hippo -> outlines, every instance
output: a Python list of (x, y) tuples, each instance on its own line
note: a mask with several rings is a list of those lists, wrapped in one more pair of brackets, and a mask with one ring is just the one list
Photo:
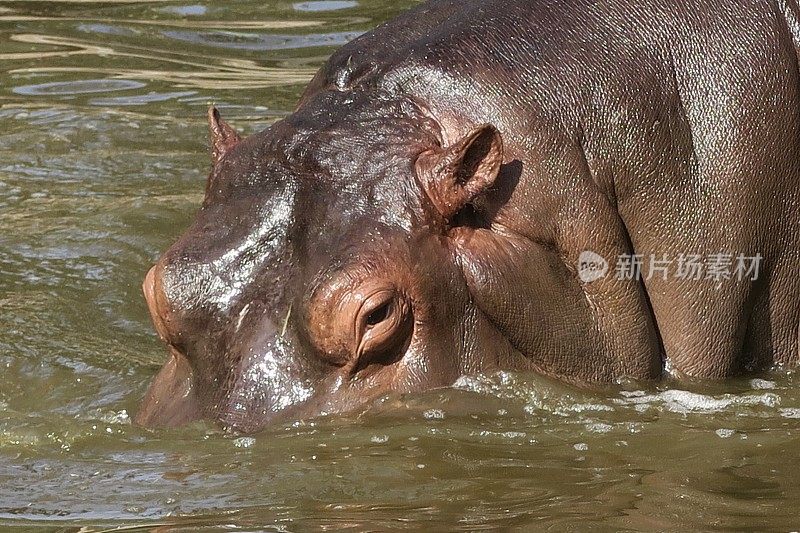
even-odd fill
[(363, 409), (381, 398), (451, 386), (460, 376), (501, 370), (537, 373), (579, 386), (672, 379), (709, 381), (796, 365), (800, 319), (800, 8), (795, 0), (553, 0), (433, 0), (416, 7), (337, 50), (309, 83), (293, 114), (244, 139), (212, 108), (209, 113), (212, 165), (201, 207), (188, 229), (145, 276), (144, 292), (157, 333), (171, 353), (147, 392), (135, 422), (148, 427), (166, 427), (204, 418), (231, 432), (252, 433), (269, 424)]

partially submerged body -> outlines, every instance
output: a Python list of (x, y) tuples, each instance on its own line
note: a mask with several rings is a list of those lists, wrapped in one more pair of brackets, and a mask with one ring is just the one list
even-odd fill
[[(666, 366), (678, 377), (718, 378), (797, 362), (800, 282), (795, 272), (800, 247), (797, 202), (800, 191), (800, 107), (795, 4), (732, 1), (668, 2), (599, 4), (580, 0), (555, 2), (431, 1), (341, 48), (310, 83), (294, 115), (243, 141), (212, 112), (215, 162), (203, 206), (192, 226), (150, 272), (144, 285), (156, 326), (174, 355), (149, 391), (139, 422), (156, 426), (204, 416), (241, 430), (253, 430), (276, 418), (343, 411), (387, 392), (408, 392), (452, 384), (461, 374), (502, 369), (531, 370), (580, 383), (659, 378)], [(585, 257), (608, 262), (609, 270), (588, 276), (582, 270)], [(624, 268), (642, 259), (642, 277)], [(683, 271), (692, 257), (700, 269)]]

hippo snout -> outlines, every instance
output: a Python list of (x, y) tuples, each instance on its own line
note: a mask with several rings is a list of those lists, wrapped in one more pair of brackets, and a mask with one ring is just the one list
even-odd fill
[(163, 260), (149, 270), (143, 282), (143, 292), (155, 328), (160, 339), (167, 345), (170, 355), (168, 360), (152, 382), (134, 422), (145, 427), (173, 427), (201, 418), (212, 419), (227, 430), (253, 431), (268, 421), (295, 411), (313, 395), (311, 383), (318, 374), (320, 365), (311, 364), (301, 342), (287, 323), (291, 309), (277, 317), (273, 308), (262, 301), (252, 300), (234, 308), (228, 316), (220, 317), (213, 313), (217, 302), (212, 298), (202, 302), (190, 289), (183, 286), (189, 266)]
[(178, 426), (202, 417), (195, 396), (193, 374), (191, 366), (187, 358), (171, 341), (172, 336), (168, 328), (168, 310), (160, 281), (159, 268), (157, 264), (149, 270), (143, 283), (143, 291), (154, 326), (160, 338), (170, 346), (170, 357), (151, 384), (140, 409), (134, 420), (136, 424), (147, 427), (169, 427)]

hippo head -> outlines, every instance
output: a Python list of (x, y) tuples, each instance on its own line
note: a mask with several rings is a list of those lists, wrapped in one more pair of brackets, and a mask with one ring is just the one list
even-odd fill
[(491, 188), (501, 170), (503, 145), (498, 130), (486, 124), (446, 141), (441, 126), (414, 101), (378, 93), (323, 91), (289, 117), (244, 140), (211, 109), (209, 114), (213, 163), (202, 205), (190, 227), (148, 273), (143, 287), (157, 332), (170, 349), (170, 358), (151, 384), (136, 422), (146, 426), (170, 426), (201, 418), (214, 420), (227, 429), (250, 433), (270, 422), (345, 411), (364, 406), (386, 394), (411, 392), (450, 385), (462, 374), (486, 369), (493, 357), (485, 357), (486, 341), (478, 342), (483, 319), (472, 298), (453, 230), (480, 227), (484, 222), (476, 199)]

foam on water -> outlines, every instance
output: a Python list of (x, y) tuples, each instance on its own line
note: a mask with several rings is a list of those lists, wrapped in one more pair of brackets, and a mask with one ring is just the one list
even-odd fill
[(738, 393), (707, 394), (675, 388), (658, 390), (659, 384), (653, 384), (653, 390), (627, 390), (595, 391), (575, 388), (536, 376), (525, 376), (507, 372), (499, 372), (493, 375), (463, 376), (454, 384), (454, 388), (506, 400), (510, 399), (522, 402), (524, 411), (528, 414), (546, 413), (564, 417), (568, 417), (633, 410), (638, 413), (655, 412), (669, 412), (683, 415), (694, 414), (735, 414), (739, 416), (755, 415), (762, 416), (765, 411), (787, 417), (799, 416), (800, 409), (775, 409), (782, 405), (782, 398), (776, 388), (775, 382), (757, 378), (749, 381), (750, 390)]
[(719, 413), (735, 409), (739, 412), (741, 407), (753, 407), (757, 406), (774, 407), (780, 405), (780, 397), (774, 393), (751, 394), (753, 393), (735, 395), (731, 394), (725, 394), (718, 396), (712, 396), (676, 389), (669, 389), (656, 394), (626, 395), (613, 401), (618, 405), (625, 406), (633, 406), (639, 411), (655, 408), (681, 414), (696, 413)]

